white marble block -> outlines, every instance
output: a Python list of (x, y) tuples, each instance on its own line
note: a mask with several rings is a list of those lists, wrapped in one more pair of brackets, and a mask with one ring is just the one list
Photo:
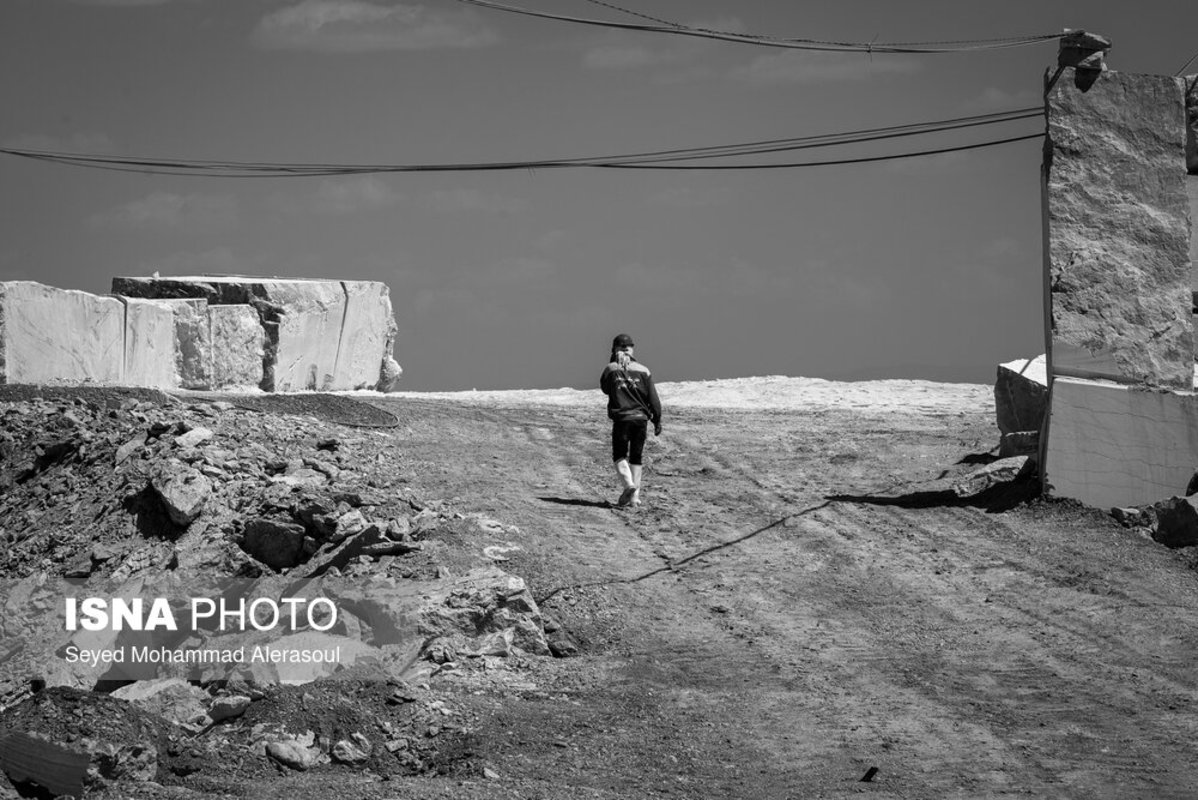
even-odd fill
[(179, 380), (176, 370), (175, 314), (170, 305), (159, 301), (123, 297), (119, 298), (125, 305), (123, 369), (121, 382), (130, 386), (162, 388), (179, 388)]
[(1111, 382), (1059, 377), (1053, 383), (1047, 447), (1042, 468), (1046, 489), (1054, 496), (1074, 499), (1099, 508), (1125, 507), (1150, 504), (1184, 492), (1198, 465), (1198, 397), (1193, 393), (1140, 388)]
[(119, 299), (73, 290), (65, 290), (30, 281), (0, 282), (0, 383), (76, 385), (81, 384), (118, 384), (122, 383), (125, 352), (125, 306)]
[(382, 357), (390, 357), (396, 333), (396, 326), (393, 316), (388, 287), (381, 282), (347, 281), (343, 283), (346, 299), (345, 312), (334, 373), (334, 385), (341, 389), (374, 389), (379, 383)]

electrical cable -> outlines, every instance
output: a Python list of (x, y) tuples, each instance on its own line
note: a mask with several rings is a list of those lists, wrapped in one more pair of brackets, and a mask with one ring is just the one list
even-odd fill
[[(0, 148), (0, 153), (51, 163), (117, 171), (172, 175), (194, 175), (214, 177), (305, 177), (404, 172), (488, 171), (576, 167), (644, 168), (686, 161), (727, 159), (823, 147), (838, 146), (942, 132), (1041, 117), (1043, 107), (1028, 107), (994, 113), (828, 134), (765, 140), (724, 145), (639, 152), (610, 156), (514, 161), (431, 164), (424, 165), (242, 162), (206, 160), (157, 159)], [(776, 166), (772, 163), (758, 164), (685, 165), (695, 169), (758, 169)], [(929, 154), (934, 151), (894, 154), (864, 159), (879, 160)], [(1014, 140), (1002, 138), (993, 144), (1003, 144)], [(856, 163), (850, 160), (815, 163)]]
[[(745, 34), (683, 26), (676, 23), (653, 25), (626, 23), (542, 12), (487, 0), (457, 0), (465, 4), (525, 16), (614, 29), (680, 35), (768, 47), (840, 52), (928, 54), (1002, 49), (1037, 44), (1077, 34), (1077, 30), (1059, 33), (1026, 35), (985, 39), (953, 40), (935, 42), (891, 42), (887, 43), (834, 41), (803, 38), (787, 38), (756, 34)], [(610, 5), (615, 9), (642, 16), (633, 12)]]
[(667, 20), (659, 18), (608, 3), (601, 0), (583, 0), (587, 2), (636, 17), (650, 21), (674, 27), (685, 27), (677, 23)]
[(764, 164), (723, 165), (651, 164), (623, 163), (600, 163), (593, 166), (616, 169), (707, 170), (749, 170), (795, 168), (842, 165), (876, 162), (957, 152), (977, 149), (1044, 137), (1043, 132), (962, 145), (905, 153), (810, 162), (772, 162)]
[(1197, 52), (1187, 60), (1173, 75), (1173, 77), (1180, 77), (1185, 70), (1196, 60), (1198, 60), (1198, 52)]

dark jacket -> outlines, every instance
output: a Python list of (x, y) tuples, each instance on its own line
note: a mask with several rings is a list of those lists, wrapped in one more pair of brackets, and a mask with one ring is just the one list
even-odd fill
[(635, 360), (630, 362), (626, 368), (622, 368), (614, 360), (605, 367), (600, 380), (600, 386), (608, 398), (607, 412), (610, 419), (618, 421), (634, 421), (647, 420), (657, 425), (661, 418), (661, 404), (649, 369)]

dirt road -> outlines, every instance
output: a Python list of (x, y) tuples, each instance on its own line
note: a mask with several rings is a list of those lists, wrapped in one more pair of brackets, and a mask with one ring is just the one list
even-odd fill
[(1182, 553), (1168, 551), (1098, 513), (1059, 503), (1024, 503), (1004, 511), (962, 504), (929, 482), (976, 468), (997, 440), (991, 411), (883, 413), (857, 410), (758, 411), (672, 410), (663, 436), (649, 445), (644, 508), (617, 510), (602, 408), (481, 405), (406, 399), (375, 401), (402, 419), (393, 436), (418, 489), (519, 528), (467, 547), (499, 546), (504, 568), (527, 578), (541, 604), (580, 644), (579, 658), (537, 661), (519, 680), (488, 692), (463, 679), (460, 698), (480, 719), (473, 738), (445, 760), (460, 796), (575, 798), (644, 797), (1195, 798), (1197, 617), (1198, 581)]

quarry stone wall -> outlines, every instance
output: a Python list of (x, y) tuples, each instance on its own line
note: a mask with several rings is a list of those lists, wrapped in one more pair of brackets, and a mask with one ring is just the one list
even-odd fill
[(1195, 153), (1195, 77), (1179, 78), (1067, 67), (1052, 73), (1046, 93), (1047, 135), (1044, 166), (1046, 344), (1049, 381), (1048, 420), (1042, 441), (1041, 472), (1046, 492), (1101, 507), (1146, 505), (1184, 493), (1198, 465), (1198, 397), (1195, 393), (1195, 246), (1191, 223), (1198, 213), (1198, 160)]
[(166, 278), (118, 277), (113, 280), (113, 296), (102, 296), (25, 281), (0, 282), (0, 383), (62, 385), (96, 384), (194, 390), (253, 389), (282, 392), (368, 389), (393, 390), (401, 370), (392, 355), (397, 331), (387, 285), (377, 282), (210, 276)]

